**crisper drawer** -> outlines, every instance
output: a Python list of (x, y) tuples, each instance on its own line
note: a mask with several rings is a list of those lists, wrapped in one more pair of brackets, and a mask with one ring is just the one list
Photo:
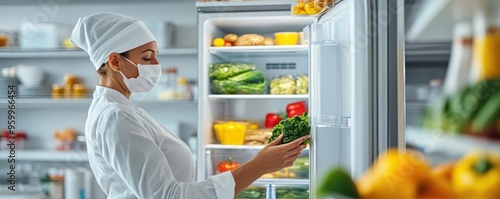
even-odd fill
[(269, 186), (251, 186), (249, 187), (238, 194), (235, 198), (236, 199), (266, 199), (268, 198)]
[(309, 186), (305, 185), (272, 185), (272, 189), (270, 190), (274, 191), (274, 195), (273, 199), (309, 199), (310, 195)]
[[(207, 167), (205, 169), (207, 176), (216, 175), (245, 163), (254, 157), (264, 146), (247, 146), (243, 145), (239, 146), (209, 145), (207, 145), (205, 151)], [(281, 170), (263, 175), (258, 181), (258, 184), (267, 183), (273, 183), (277, 182), (279, 183), (289, 181), (299, 181), (301, 182), (309, 180), (309, 149), (304, 149), (301, 153), (300, 157), (296, 160), (292, 166), (285, 168)]]

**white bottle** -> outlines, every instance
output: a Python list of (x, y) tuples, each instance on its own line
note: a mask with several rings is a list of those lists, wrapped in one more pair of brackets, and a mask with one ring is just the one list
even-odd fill
[(447, 72), (445, 79), (444, 88), (444, 93), (447, 95), (451, 95), (455, 94), (466, 87), (469, 82), (467, 81), (470, 77), (471, 70), (474, 68), (472, 67), (473, 61), (473, 45), (472, 41), (473, 39), (472, 24), (467, 22), (460, 22), (455, 24), (454, 39), (452, 47), (451, 56)]
[(85, 180), (84, 173), (80, 171), (73, 169), (67, 169), (65, 170), (64, 181), (64, 198), (67, 199), (85, 199), (85, 190), (84, 188), (85, 184)]

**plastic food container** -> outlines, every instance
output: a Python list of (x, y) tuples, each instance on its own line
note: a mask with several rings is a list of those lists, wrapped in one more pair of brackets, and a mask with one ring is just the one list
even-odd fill
[(297, 44), (299, 40), (299, 33), (297, 32), (277, 32), (273, 35), (275, 35), (275, 41), (276, 45), (297, 45)]
[(214, 123), (214, 128), (216, 135), (217, 141), (218, 139), (221, 144), (232, 145), (243, 145), (247, 127), (246, 126), (246, 125), (240, 123), (236, 123), (231, 121), (231, 122), (220, 124), (221, 123), (215, 124)]
[(291, 75), (286, 75), (288, 76), (280, 76), (275, 78), (270, 81), (270, 94), (295, 94), (296, 88), (296, 82), (295, 78)]
[(263, 94), (266, 92), (267, 82), (268, 81), (266, 81), (259, 83), (246, 84), (244, 83), (236, 83), (229, 81), (219, 81), (215, 80), (211, 82), (211, 90), (212, 94)]
[(298, 75), (296, 79), (296, 87), (295, 94), (308, 94), (308, 87), (309, 79), (307, 75)]
[(291, 0), (291, 14), (295, 16), (313, 16), (318, 15), (325, 12), (327, 10), (333, 5), (333, 0)]

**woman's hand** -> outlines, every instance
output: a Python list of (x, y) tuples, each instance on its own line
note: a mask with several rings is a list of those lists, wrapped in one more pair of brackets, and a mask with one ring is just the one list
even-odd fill
[(266, 146), (251, 160), (242, 165), (234, 170), (231, 171), (233, 175), (235, 182), (235, 196), (245, 189), (264, 174), (274, 172), (293, 165), (294, 161), (300, 156), (300, 152), (306, 147), (304, 141), (309, 138), (309, 136), (305, 136), (298, 139), (292, 142), (285, 144), (279, 145), (282, 141), (283, 137), (282, 133), (277, 139), (270, 143)]
[(303, 143), (310, 137), (308, 136), (304, 136), (292, 142), (285, 144), (278, 145), (281, 143), (283, 138), (283, 133), (276, 139), (270, 143), (261, 150), (253, 159), (259, 167), (259, 171), (263, 172), (262, 174), (273, 172), (280, 170), (284, 168), (292, 166), (294, 162), (300, 155), (300, 152), (307, 146)]

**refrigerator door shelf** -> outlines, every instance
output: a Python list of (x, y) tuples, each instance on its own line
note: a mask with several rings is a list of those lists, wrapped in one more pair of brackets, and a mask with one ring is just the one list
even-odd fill
[(326, 127), (345, 128), (350, 128), (351, 124), (351, 118), (349, 117), (345, 117), (326, 115), (321, 115), (317, 117), (313, 117), (311, 120), (312, 124), (311, 126), (316, 127)]
[(240, 36), (244, 34), (255, 33), (267, 37), (274, 38), (274, 33), (279, 32), (299, 32), (306, 26), (311, 24), (315, 21), (314, 18), (306, 17), (297, 18), (289, 16), (257, 16), (245, 17), (241, 16), (235, 17), (224, 17), (221, 14), (221, 17), (215, 17), (207, 20), (203, 23), (205, 39), (211, 41), (218, 37), (223, 37), (227, 34), (231, 33)]

